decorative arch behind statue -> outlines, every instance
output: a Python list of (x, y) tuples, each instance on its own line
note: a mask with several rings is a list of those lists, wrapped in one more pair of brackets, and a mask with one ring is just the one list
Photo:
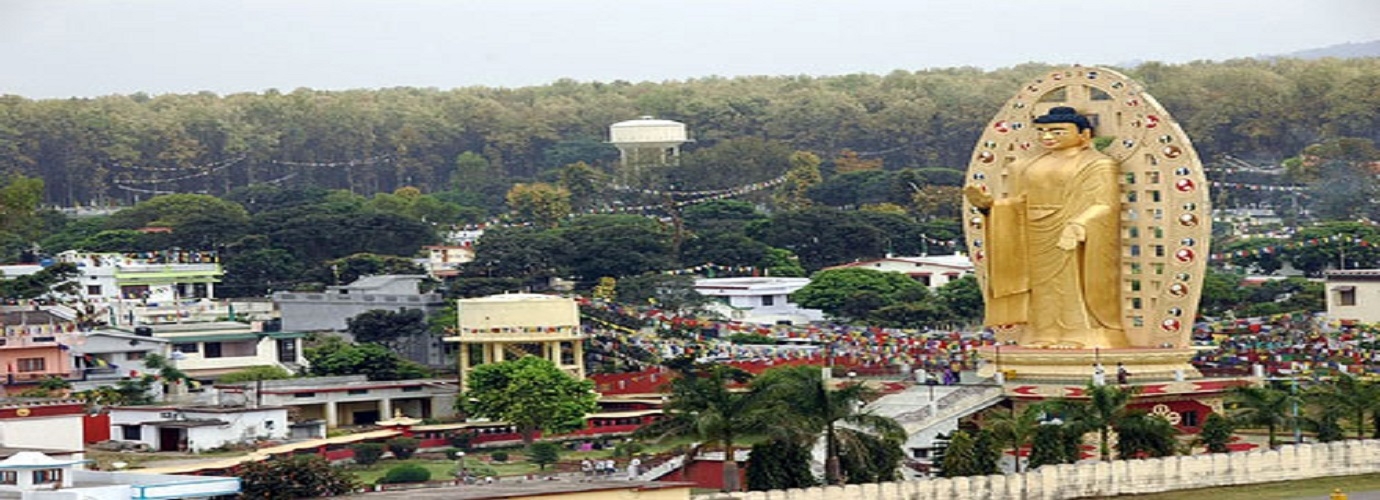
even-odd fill
[[(1022, 88), (991, 120), (975, 147), (967, 173), (967, 183), (980, 186), (998, 200), (1006, 195), (1012, 165), (1041, 155), (1033, 120), (1056, 106), (1070, 106), (1092, 121), (1094, 138), (1101, 151), (1118, 163), (1120, 171), (1120, 303), (1121, 321), (1129, 347), (1188, 349), (1209, 254), (1210, 212), (1207, 184), (1200, 159), (1183, 131), (1158, 102), (1137, 83), (1119, 73), (1101, 68), (1076, 66), (1048, 72)], [(985, 213), (964, 199), (965, 234), (978, 279), (988, 300), (991, 296)], [(1024, 324), (990, 325), (1003, 343), (1023, 343)]]

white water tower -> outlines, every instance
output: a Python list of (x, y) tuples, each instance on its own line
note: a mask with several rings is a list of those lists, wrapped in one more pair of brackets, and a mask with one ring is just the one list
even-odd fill
[(636, 169), (645, 166), (666, 165), (675, 163), (680, 153), (680, 146), (689, 140), (685, 124), (676, 121), (656, 119), (651, 116), (643, 116), (638, 119), (619, 122), (610, 126), (610, 143), (620, 150), (622, 163), (625, 168)]

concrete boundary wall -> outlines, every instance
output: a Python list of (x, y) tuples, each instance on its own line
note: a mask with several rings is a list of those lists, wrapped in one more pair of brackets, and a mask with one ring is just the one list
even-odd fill
[(1010, 499), (1054, 500), (1163, 492), (1177, 490), (1261, 483), (1333, 476), (1357, 475), (1380, 472), (1380, 440), (1349, 440), (1330, 443), (1283, 446), (1280, 450), (1168, 457), (1170, 458), (1105, 462), (1088, 462), (1042, 467), (1034, 471), (1017, 474), (966, 477), (873, 484), (695, 496), (696, 500), (992, 500)]

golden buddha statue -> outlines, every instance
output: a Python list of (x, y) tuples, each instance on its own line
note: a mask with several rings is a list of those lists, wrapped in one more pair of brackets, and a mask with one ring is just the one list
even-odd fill
[(1119, 167), (1116, 161), (1093, 148), (1091, 122), (1071, 107), (1059, 106), (1032, 120), (1043, 154), (1012, 164), (1002, 197), (996, 199), (984, 185), (970, 184), (963, 189), (966, 200), (982, 214), (986, 245), (987, 287), (985, 323), (990, 326), (1023, 325), (1018, 343), (1024, 346), (1071, 349), (1128, 347), (1129, 343), (1121, 321), (1121, 243)]

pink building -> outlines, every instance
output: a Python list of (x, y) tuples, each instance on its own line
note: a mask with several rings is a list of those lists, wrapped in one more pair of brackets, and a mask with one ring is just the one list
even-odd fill
[(44, 311), (25, 310), (0, 313), (0, 324), (4, 335), (0, 339), (0, 368), (5, 374), (4, 385), (7, 393), (17, 393), (29, 385), (50, 377), (70, 378), (72, 371), (72, 364), (68, 351), (76, 333), (75, 325), (71, 322)]

